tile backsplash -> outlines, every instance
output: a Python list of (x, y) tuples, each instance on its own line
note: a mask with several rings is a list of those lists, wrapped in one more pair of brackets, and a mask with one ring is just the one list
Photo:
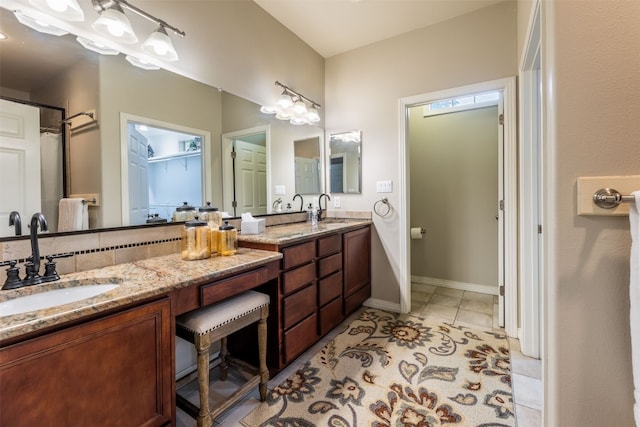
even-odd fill
[[(107, 266), (176, 253), (180, 252), (180, 244), (182, 224), (112, 230), (101, 230), (91, 233), (49, 236), (45, 233), (38, 236), (40, 254), (43, 258), (48, 255), (72, 254), (70, 256), (56, 259), (57, 270), (59, 275), (105, 267)], [(22, 265), (31, 254), (30, 239), (0, 241), (0, 261), (18, 260), (21, 275), (25, 273)], [(306, 212), (297, 212), (289, 214), (265, 216), (266, 226), (280, 225), (290, 223), (306, 221)], [(371, 219), (371, 212), (327, 211), (327, 217)], [(240, 219), (229, 222), (239, 229)], [(41, 274), (44, 270), (44, 262), (41, 262)]]

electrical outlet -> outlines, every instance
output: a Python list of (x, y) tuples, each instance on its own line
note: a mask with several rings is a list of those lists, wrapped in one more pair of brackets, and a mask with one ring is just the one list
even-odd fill
[(336, 208), (340, 208), (341, 206), (341, 202), (340, 197), (336, 196), (335, 195), (333, 199), (334, 203), (334, 207)]

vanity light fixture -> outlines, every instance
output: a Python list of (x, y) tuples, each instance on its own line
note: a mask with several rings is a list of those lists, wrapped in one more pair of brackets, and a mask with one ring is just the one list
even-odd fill
[[(91, 25), (93, 29), (105, 35), (116, 37), (118, 41), (128, 44), (132, 44), (137, 43), (138, 39), (134, 32), (130, 22), (126, 16), (121, 6), (116, 1), (105, 9), (101, 9), (99, 18)], [(98, 2), (102, 6), (102, 2)]]
[[(137, 38), (129, 21), (125, 14), (123, 9), (130, 11), (156, 24), (156, 28), (142, 44), (141, 47), (144, 51), (154, 57), (167, 61), (174, 61), (178, 60), (178, 55), (167, 32), (169, 30), (178, 35), (184, 37), (185, 33), (179, 29), (135, 6), (125, 0), (91, 0), (95, 10), (100, 14), (99, 20), (104, 17), (110, 19), (101, 29), (103, 33), (105, 29), (110, 27), (118, 33), (122, 33), (122, 37), (109, 30), (110, 35), (118, 37), (119, 41), (132, 44), (137, 42)], [(93, 28), (98, 25), (97, 20)], [(128, 39), (123, 38), (126, 35)]]
[(29, 0), (30, 4), (52, 16), (69, 21), (84, 21), (84, 12), (80, 7), (76, 0)]
[(178, 56), (173, 44), (166, 31), (165, 27), (161, 24), (154, 32), (153, 31), (141, 46), (143, 50), (150, 54), (158, 57), (167, 61), (178, 61)]
[(295, 125), (312, 124), (320, 121), (320, 117), (318, 111), (321, 105), (312, 100), (293, 90), (280, 82), (276, 81), (275, 84), (283, 88), (283, 92), (278, 99), (275, 106), (261, 106), (260, 111), (266, 114), (275, 114), (276, 119), (285, 120), (289, 120), (291, 124)]
[(26, 14), (19, 10), (15, 10), (13, 13), (19, 22), (37, 31), (48, 34), (52, 35), (57, 36), (68, 34), (68, 32), (50, 24), (41, 19), (37, 18), (31, 16)]

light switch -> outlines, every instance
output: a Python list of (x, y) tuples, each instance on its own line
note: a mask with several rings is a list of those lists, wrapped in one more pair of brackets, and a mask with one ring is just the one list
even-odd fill
[(275, 185), (275, 194), (278, 195), (282, 195), (286, 194), (285, 190), (285, 186), (283, 185)]
[(377, 193), (391, 193), (393, 190), (392, 181), (390, 180), (386, 180), (384, 181), (377, 181), (376, 184), (376, 189)]

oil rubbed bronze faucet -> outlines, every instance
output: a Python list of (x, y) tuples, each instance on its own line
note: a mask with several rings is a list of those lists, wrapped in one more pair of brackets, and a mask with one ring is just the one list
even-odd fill
[(27, 286), (42, 283), (44, 279), (39, 275), (40, 265), (40, 259), (39, 246), (37, 236), (38, 230), (38, 226), (40, 226), (41, 231), (48, 231), (48, 224), (45, 217), (42, 213), (34, 213), (31, 219), (30, 226), (30, 235), (32, 254), (29, 262), (26, 263), (26, 271), (27, 275), (23, 281), (23, 286)]
[(293, 197), (292, 201), (294, 201), (297, 199), (295, 198), (300, 198), (301, 202), (300, 207), (300, 212), (304, 211), (303, 210), (304, 202), (303, 203), (303, 198), (301, 194), (296, 193)]
[[(318, 208), (317, 219), (318, 221), (322, 221), (322, 213), (323, 211), (321, 202), (323, 197), (327, 197), (325, 198), (330, 201), (331, 199), (329, 195), (325, 193), (324, 193), (319, 196), (318, 203)], [(325, 199), (325, 211), (327, 208), (327, 202)]]
[(14, 226), (15, 228), (15, 235), (19, 237), (22, 233), (21, 218), (19, 212), (15, 211), (12, 211), (9, 216), (9, 226)]

